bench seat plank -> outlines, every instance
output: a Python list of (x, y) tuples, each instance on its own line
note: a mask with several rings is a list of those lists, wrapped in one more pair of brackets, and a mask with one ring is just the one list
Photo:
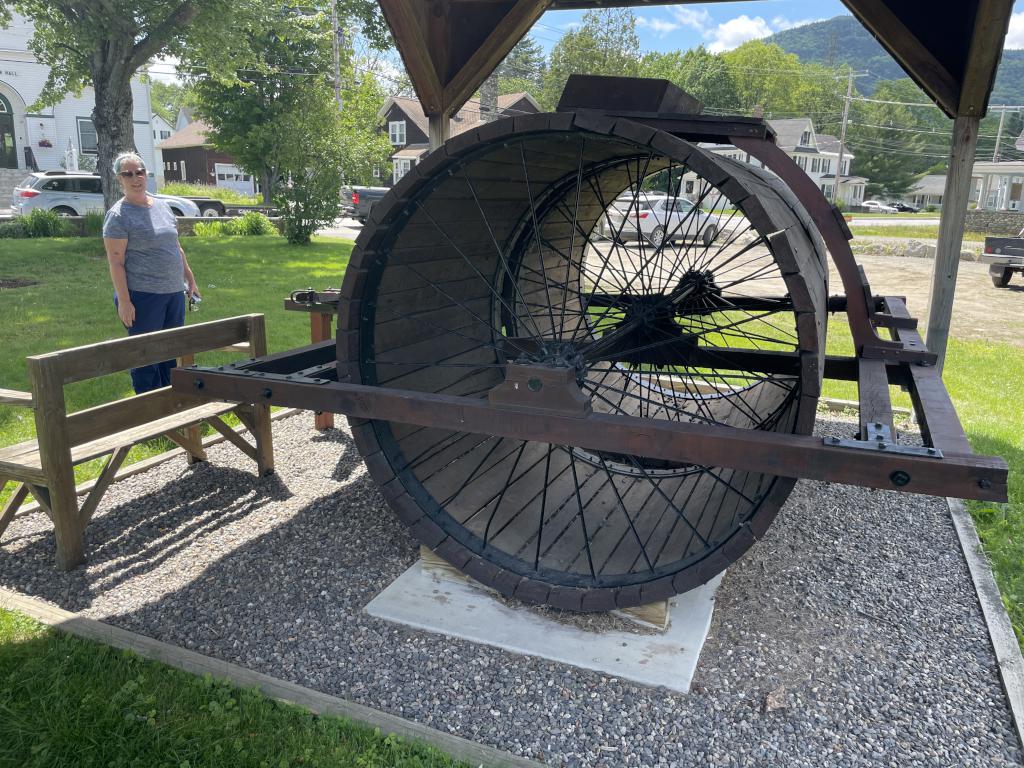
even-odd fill
[[(132, 445), (160, 436), (169, 431), (193, 425), (213, 417), (228, 413), (238, 406), (233, 403), (220, 403), (214, 402), (195, 407), (134, 427), (72, 447), (72, 463), (77, 464), (109, 454), (118, 447)], [(34, 439), (0, 449), (0, 472), (14, 476), (44, 482), (38, 445)]]

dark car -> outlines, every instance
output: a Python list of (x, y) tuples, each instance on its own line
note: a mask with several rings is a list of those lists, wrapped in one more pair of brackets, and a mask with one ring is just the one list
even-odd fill
[(918, 213), (920, 209), (912, 205), (899, 201), (890, 201), (888, 205), (897, 209), (898, 212)]

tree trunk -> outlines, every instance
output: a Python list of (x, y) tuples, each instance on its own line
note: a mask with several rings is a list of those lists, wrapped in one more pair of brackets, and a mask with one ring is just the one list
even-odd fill
[[(95, 88), (95, 102), (92, 117), (97, 136), (97, 170), (101, 175), (105, 210), (123, 196), (112, 168), (113, 159), (121, 152), (137, 151), (134, 139), (133, 112), (133, 99), (131, 91), (131, 78), (134, 71), (130, 65), (131, 57), (131, 40), (127, 45), (106, 43), (93, 55), (92, 78)], [(147, 168), (151, 173), (156, 169)]]
[(272, 204), (273, 187), (272, 182), (272, 170), (266, 166), (262, 171), (261, 180), (261, 186), (263, 198), (263, 202), (266, 206)]

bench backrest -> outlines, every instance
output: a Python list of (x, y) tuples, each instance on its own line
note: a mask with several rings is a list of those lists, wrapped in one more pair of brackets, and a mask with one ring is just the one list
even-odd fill
[(263, 314), (251, 314), (91, 344), (27, 358), (36, 415), (37, 436), (40, 443), (49, 442), (60, 450), (147, 423), (208, 401), (204, 398), (163, 388), (73, 413), (67, 415), (63, 387), (67, 384), (172, 359), (185, 358), (190, 360), (195, 354), (247, 342), (247, 357), (266, 355), (265, 323)]

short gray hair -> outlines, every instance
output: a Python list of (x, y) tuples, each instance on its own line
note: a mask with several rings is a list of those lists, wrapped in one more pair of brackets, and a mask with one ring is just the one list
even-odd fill
[(139, 154), (135, 152), (124, 152), (120, 154), (113, 160), (112, 167), (115, 174), (120, 173), (122, 164), (129, 160), (134, 161), (145, 170), (145, 163)]

